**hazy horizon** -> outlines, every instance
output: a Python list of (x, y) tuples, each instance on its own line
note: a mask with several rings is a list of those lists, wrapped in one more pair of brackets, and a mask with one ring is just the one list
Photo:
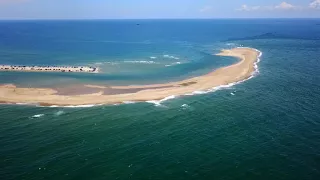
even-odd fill
[(243, 0), (235, 2), (231, 0), (220, 1), (212, 0), (200, 0), (196, 1), (192, 0), (177, 0), (172, 2), (168, 0), (158, 1), (150, 1), (144, 0), (128, 1), (120, 0), (116, 1), (110, 0), (105, 1), (101, 0), (90, 1), (84, 0), (72, 1), (52, 0), (43, 1), (37, 0), (0, 0), (0, 20), (6, 20), (53, 19), (130, 19), (214, 19), (263, 18), (320, 18), (320, 0), (269, 0), (268, 2), (261, 0)]
[(175, 20), (275, 20), (279, 19), (278, 20), (284, 19), (282, 20), (288, 20), (292, 19), (293, 20), (301, 19), (314, 20), (320, 20), (320, 17), (314, 17), (316, 18), (308, 17), (297, 17), (289, 18), (291, 17), (283, 18), (276, 17), (272, 18), (131, 18), (133, 19), (125, 18), (117, 18), (119, 19), (113, 18), (105, 18), (97, 19), (99, 18), (93, 19), (84, 19), (86, 18), (80, 19), (81, 18), (77, 19), (76, 18), (72, 19), (28, 19), (0, 19), (0, 21), (107, 21), (120, 20), (118, 21), (124, 20), (122, 21), (131, 20)]

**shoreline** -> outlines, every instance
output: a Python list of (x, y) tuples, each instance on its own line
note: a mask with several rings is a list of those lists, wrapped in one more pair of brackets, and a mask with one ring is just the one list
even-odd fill
[[(200, 94), (220, 88), (224, 86), (229, 86), (241, 82), (250, 78), (256, 70), (261, 52), (255, 49), (249, 48), (235, 48), (228, 50), (223, 50), (215, 55), (222, 56), (228, 56), (237, 58), (239, 61), (231, 65), (223, 67), (204, 75), (176, 82), (172, 82), (163, 84), (143, 85), (117, 86), (105, 86), (85, 85), (86, 88), (95, 89), (96, 92), (89, 94), (84, 94), (66, 95), (53, 88), (18, 88), (12, 84), (0, 85), (0, 103), (17, 104), (34, 104), (42, 106), (62, 106), (66, 107), (71, 106), (79, 106), (88, 107), (93, 105), (116, 104), (120, 104), (128, 102), (148, 102), (158, 104), (164, 100), (171, 99), (178, 96)], [(114, 91), (119, 92), (129, 92), (127, 93), (121, 94), (114, 93)], [(107, 92), (113, 92), (110, 94)]]

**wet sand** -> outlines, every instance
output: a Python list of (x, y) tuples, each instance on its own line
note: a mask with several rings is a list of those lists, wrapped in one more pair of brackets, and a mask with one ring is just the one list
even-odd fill
[(135, 93), (143, 90), (152, 89), (158, 89), (172, 87), (172, 86), (159, 87), (143, 88), (137, 88), (123, 89), (119, 89), (111, 87), (91, 87), (87, 85), (76, 85), (72, 86), (56, 88), (52, 88), (57, 91), (55, 94), (56, 95), (69, 95), (67, 96), (74, 95), (78, 95), (91, 94), (96, 93), (103, 92), (103, 95), (109, 95), (122, 94), (126, 94)]
[(240, 61), (229, 66), (223, 67), (205, 75), (188, 79), (181, 81), (162, 84), (144, 85), (116, 86), (103, 86), (87, 85), (82, 88), (57, 88), (53, 89), (47, 88), (18, 88), (14, 85), (0, 85), (0, 102), (9, 103), (37, 103), (43, 105), (58, 105), (62, 106), (75, 105), (102, 104), (112, 104), (121, 103), (125, 101), (141, 101), (160, 100), (173, 95), (178, 96), (188, 94), (197, 91), (206, 90), (223, 85), (226, 85), (233, 82), (237, 82), (249, 78), (255, 70), (254, 66), (260, 53), (254, 49), (248, 48), (237, 48), (229, 50), (222, 50), (217, 56), (229, 56), (238, 58)]

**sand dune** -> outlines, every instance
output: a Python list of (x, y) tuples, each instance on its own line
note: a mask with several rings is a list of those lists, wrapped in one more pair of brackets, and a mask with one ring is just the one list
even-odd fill
[[(13, 85), (0, 85), (0, 103), (37, 103), (43, 105), (59, 105), (63, 106), (74, 105), (101, 104), (114, 104), (126, 101), (142, 101), (159, 100), (174, 95), (176, 96), (183, 95), (197, 91), (205, 90), (234, 82), (240, 81), (249, 78), (255, 70), (254, 65), (258, 58), (259, 52), (254, 49), (248, 48), (236, 48), (229, 50), (223, 50), (217, 55), (222, 56), (229, 56), (238, 58), (240, 61), (229, 66), (223, 67), (205, 75), (188, 79), (181, 81), (162, 84), (144, 85), (116, 86), (105, 86), (86, 85), (86, 90), (92, 94), (87, 94), (84, 92), (78, 91), (81, 93), (64, 94), (57, 89), (43, 88), (19, 88)], [(95, 90), (87, 90), (91, 88)]]

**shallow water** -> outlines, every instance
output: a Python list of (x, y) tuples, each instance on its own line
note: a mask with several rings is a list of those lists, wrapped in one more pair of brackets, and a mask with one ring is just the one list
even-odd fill
[[(43, 22), (0, 22), (1, 63), (26, 64), (93, 64), (101, 62), (117, 62), (117, 65), (105, 65), (106, 72), (98, 75), (46, 73), (10, 73), (0, 72), (0, 82), (13, 82), (24, 85), (52, 86), (56, 84), (90, 83), (105, 84), (129, 84), (171, 81), (205, 73), (212, 69), (233, 63), (236, 59), (211, 56), (222, 48), (242, 46), (255, 48), (263, 52), (259, 65), (259, 73), (248, 81), (208, 93), (174, 98), (170, 97), (165, 101), (133, 103), (87, 107), (41, 107), (21, 105), (0, 105), (0, 179), (211, 179), (315, 179), (319, 178), (320, 136), (320, 65), (319, 61), (320, 43), (320, 31), (319, 20), (303, 20), (207, 20), (109, 21)], [(129, 63), (124, 61), (153, 61), (159, 63)], [(179, 57), (180, 59), (159, 58), (164, 55)], [(178, 61), (185, 62), (172, 66), (164, 66)], [(137, 22), (143, 27), (134, 27)], [(149, 59), (154, 56), (158, 59)]]

